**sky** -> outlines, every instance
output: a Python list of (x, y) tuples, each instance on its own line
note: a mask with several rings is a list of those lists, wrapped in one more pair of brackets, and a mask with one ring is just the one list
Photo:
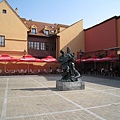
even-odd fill
[(83, 19), (83, 28), (85, 29), (91, 27), (104, 21), (114, 16), (119, 16), (120, 14), (120, 0), (7, 0), (7, 1), (13, 9), (18, 8), (18, 13), (21, 18), (26, 18), (27, 20), (31, 19), (34, 21), (36, 21), (50, 23), (55, 24), (53, 23), (60, 24), (71, 25), (80, 20)]

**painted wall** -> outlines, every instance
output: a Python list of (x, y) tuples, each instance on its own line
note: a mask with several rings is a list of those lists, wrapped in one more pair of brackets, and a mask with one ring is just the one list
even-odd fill
[[(117, 47), (120, 47), (120, 18), (118, 18), (117, 21), (117, 35), (118, 43)], [(120, 51), (117, 51), (117, 54), (120, 54)]]
[[(2, 1), (1, 3), (0, 1), (0, 12), (1, 10), (0, 15), (0, 35), (4, 35), (5, 37), (5, 47), (0, 47), (0, 51), (18, 51), (20, 52), (21, 51), (22, 53), (25, 48), (27, 51), (27, 32), (28, 30), (26, 26), (24, 25), (19, 17), (9, 5), (6, 1)], [(3, 8), (4, 9), (7, 11), (6, 14), (2, 13)]]
[[(40, 50), (32, 49), (28, 49), (28, 53), (32, 55), (33, 56), (40, 58), (44, 58), (49, 55), (50, 55), (56, 58), (56, 51), (54, 50), (51, 50), (53, 46), (55, 50), (56, 39), (56, 36), (50, 37), (43, 37), (39, 36), (29, 35), (28, 38), (28, 42), (36, 42), (45, 43), (45, 50)], [(50, 49), (48, 50), (46, 50), (46, 45), (49, 45)]]
[(64, 30), (58, 34), (56, 35), (60, 36), (59, 43), (58, 41), (59, 45), (59, 51), (57, 51), (57, 54), (60, 50), (64, 50), (65, 53), (66, 51), (68, 46), (69, 47), (70, 47), (72, 52), (75, 53), (76, 57), (77, 55), (77, 50), (78, 52), (81, 48), (84, 52), (84, 37), (83, 24), (83, 20), (81, 20), (77, 22), (72, 25)]
[(85, 50), (86, 52), (90, 52), (99, 50), (107, 48), (116, 47), (117, 43), (116, 28), (116, 19), (114, 18), (112, 19), (111, 19), (107, 21), (95, 26), (95, 27), (87, 29), (86, 31), (85, 29)]

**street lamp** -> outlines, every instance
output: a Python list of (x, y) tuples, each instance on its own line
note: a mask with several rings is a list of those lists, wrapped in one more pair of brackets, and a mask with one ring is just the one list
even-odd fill
[(86, 53), (81, 50), (79, 51), (80, 59), (80, 74), (82, 74), (82, 62), (81, 61), (83, 54), (84, 54)]
[(24, 48), (23, 54), (24, 52), (24, 56), (25, 56), (27, 52)]

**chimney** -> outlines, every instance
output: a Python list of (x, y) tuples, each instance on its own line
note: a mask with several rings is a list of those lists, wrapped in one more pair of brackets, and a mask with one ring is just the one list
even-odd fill
[(18, 15), (18, 8), (16, 8), (15, 11)]

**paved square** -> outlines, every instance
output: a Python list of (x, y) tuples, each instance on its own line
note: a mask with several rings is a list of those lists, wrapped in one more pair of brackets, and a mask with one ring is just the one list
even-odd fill
[(84, 76), (80, 78), (84, 81), (85, 81), (85, 90), (62, 91), (60, 91), (56, 90), (56, 80), (58, 80), (62, 77), (59, 75), (48, 75), (44, 76), (30, 75), (26, 75), (24, 76), (1, 76), (0, 79), (0, 113), (1, 117), (0, 120), (120, 120), (120, 80), (110, 79), (108, 79), (96, 77)]

